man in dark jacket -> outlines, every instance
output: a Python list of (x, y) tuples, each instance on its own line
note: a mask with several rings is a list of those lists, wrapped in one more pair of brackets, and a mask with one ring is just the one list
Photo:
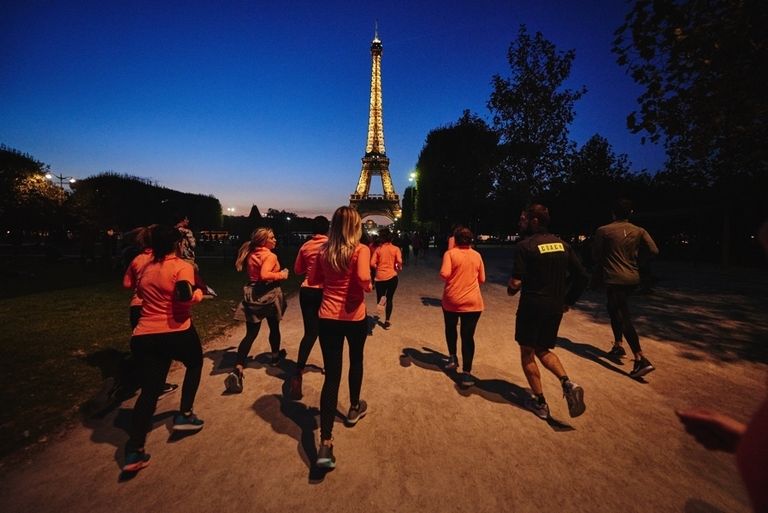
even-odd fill
[(545, 419), (549, 417), (549, 408), (544, 397), (540, 373), (535, 357), (560, 380), (571, 418), (579, 416), (586, 410), (583, 388), (569, 379), (559, 358), (551, 351), (555, 346), (562, 315), (574, 304), (585, 288), (588, 281), (587, 275), (577, 256), (568, 244), (548, 231), (550, 216), (547, 208), (540, 204), (533, 204), (520, 214), (520, 231), (528, 236), (517, 244), (514, 270), (508, 285), (508, 294), (513, 295), (522, 290), (516, 318), (515, 340), (520, 344), (522, 367), (535, 398), (530, 407), (536, 415)]

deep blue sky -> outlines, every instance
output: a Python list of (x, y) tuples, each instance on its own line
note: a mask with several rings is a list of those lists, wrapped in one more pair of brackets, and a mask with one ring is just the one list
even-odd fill
[(0, 18), (0, 141), (51, 165), (55, 172), (82, 178), (107, 170), (149, 178), (175, 190), (212, 194), (244, 215), (255, 202), (263, 212), (272, 207), (305, 215), (326, 214), (347, 201), (358, 179), (366, 138), (370, 76), (370, 44), (376, 19), (384, 49), (382, 67), (385, 142), (396, 190), (401, 195), (429, 130), (456, 121), (466, 108), (491, 121), (487, 106), (493, 74), (510, 75), (505, 54), (521, 23), (532, 33), (539, 30), (561, 50), (577, 50), (569, 86), (585, 85), (589, 92), (578, 102), (571, 137), (581, 144), (596, 132), (608, 138), (616, 152), (627, 153), (635, 169), (659, 170), (664, 160), (661, 148), (643, 144), (625, 129), (625, 117), (635, 106), (639, 90), (609, 52), (613, 33), (629, 7), (619, 0), (565, 1), (414, 0), (399, 2), (287, 1), (215, 2), (10, 0)]

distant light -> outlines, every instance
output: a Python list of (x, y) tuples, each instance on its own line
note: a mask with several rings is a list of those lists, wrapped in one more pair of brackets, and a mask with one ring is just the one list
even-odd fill
[(74, 178), (70, 178), (69, 181), (69, 183), (75, 183), (76, 181), (76, 179)]
[(288, 221), (292, 220), (291, 219), (291, 217), (287, 216), (286, 219)]
[(45, 178), (50, 179), (54, 178), (53, 177), (50, 173), (46, 173), (45, 176)]

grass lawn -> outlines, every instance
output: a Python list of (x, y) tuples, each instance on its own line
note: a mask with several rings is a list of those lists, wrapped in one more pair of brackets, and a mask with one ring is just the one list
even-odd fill
[[(13, 257), (0, 261), (3, 271), (3, 290), (0, 296), (0, 356), (5, 368), (0, 377), (0, 429), (0, 458), (28, 444), (44, 440), (77, 419), (83, 405), (97, 394), (118, 363), (129, 351), (130, 329), (128, 317), (129, 292), (121, 287), (122, 274), (98, 269), (84, 269), (79, 262), (68, 260), (52, 263), (33, 257)], [(193, 320), (203, 342), (219, 337), (232, 323), (232, 310), (241, 297), (245, 275), (235, 272), (231, 258), (199, 260), (202, 273), (208, 283), (216, 290), (218, 297), (193, 307)], [(281, 266), (291, 268), (297, 248), (287, 247), (280, 253)], [(282, 289), (289, 294), (296, 291), (301, 281), (293, 275)]]

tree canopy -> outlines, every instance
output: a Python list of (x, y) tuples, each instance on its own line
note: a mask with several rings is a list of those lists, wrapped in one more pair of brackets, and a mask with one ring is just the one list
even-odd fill
[(613, 48), (619, 62), (644, 89), (638, 100), (639, 109), (628, 116), (627, 125), (632, 132), (644, 134), (653, 141), (664, 141), (671, 167), (685, 170), (693, 180), (695, 175), (711, 184), (724, 184), (737, 176), (757, 176), (765, 173), (768, 165), (768, 96), (765, 89), (768, 82), (768, 3), (762, 0), (638, 0), (626, 16), (624, 24), (617, 29)]
[(538, 31), (532, 37), (524, 25), (520, 25), (517, 37), (510, 45), (507, 55), (510, 68), (509, 78), (496, 75), (492, 77), (493, 91), (487, 105), (493, 114), (493, 128), (499, 132), (503, 146), (503, 160), (496, 178), (497, 198), (502, 201), (526, 201), (541, 194), (563, 173), (568, 156), (574, 146), (568, 137), (568, 128), (574, 117), (574, 103), (587, 91), (584, 87), (573, 89), (564, 88), (563, 83), (568, 78), (575, 55), (575, 50), (560, 51)]
[(459, 222), (476, 229), (486, 214), (488, 199), (492, 191), (493, 173), (496, 164), (498, 137), (483, 120), (465, 110), (460, 119), (451, 125), (433, 130), (428, 135), (417, 162), (416, 212), (419, 219), (436, 223), (439, 230), (447, 231), (451, 224)]

